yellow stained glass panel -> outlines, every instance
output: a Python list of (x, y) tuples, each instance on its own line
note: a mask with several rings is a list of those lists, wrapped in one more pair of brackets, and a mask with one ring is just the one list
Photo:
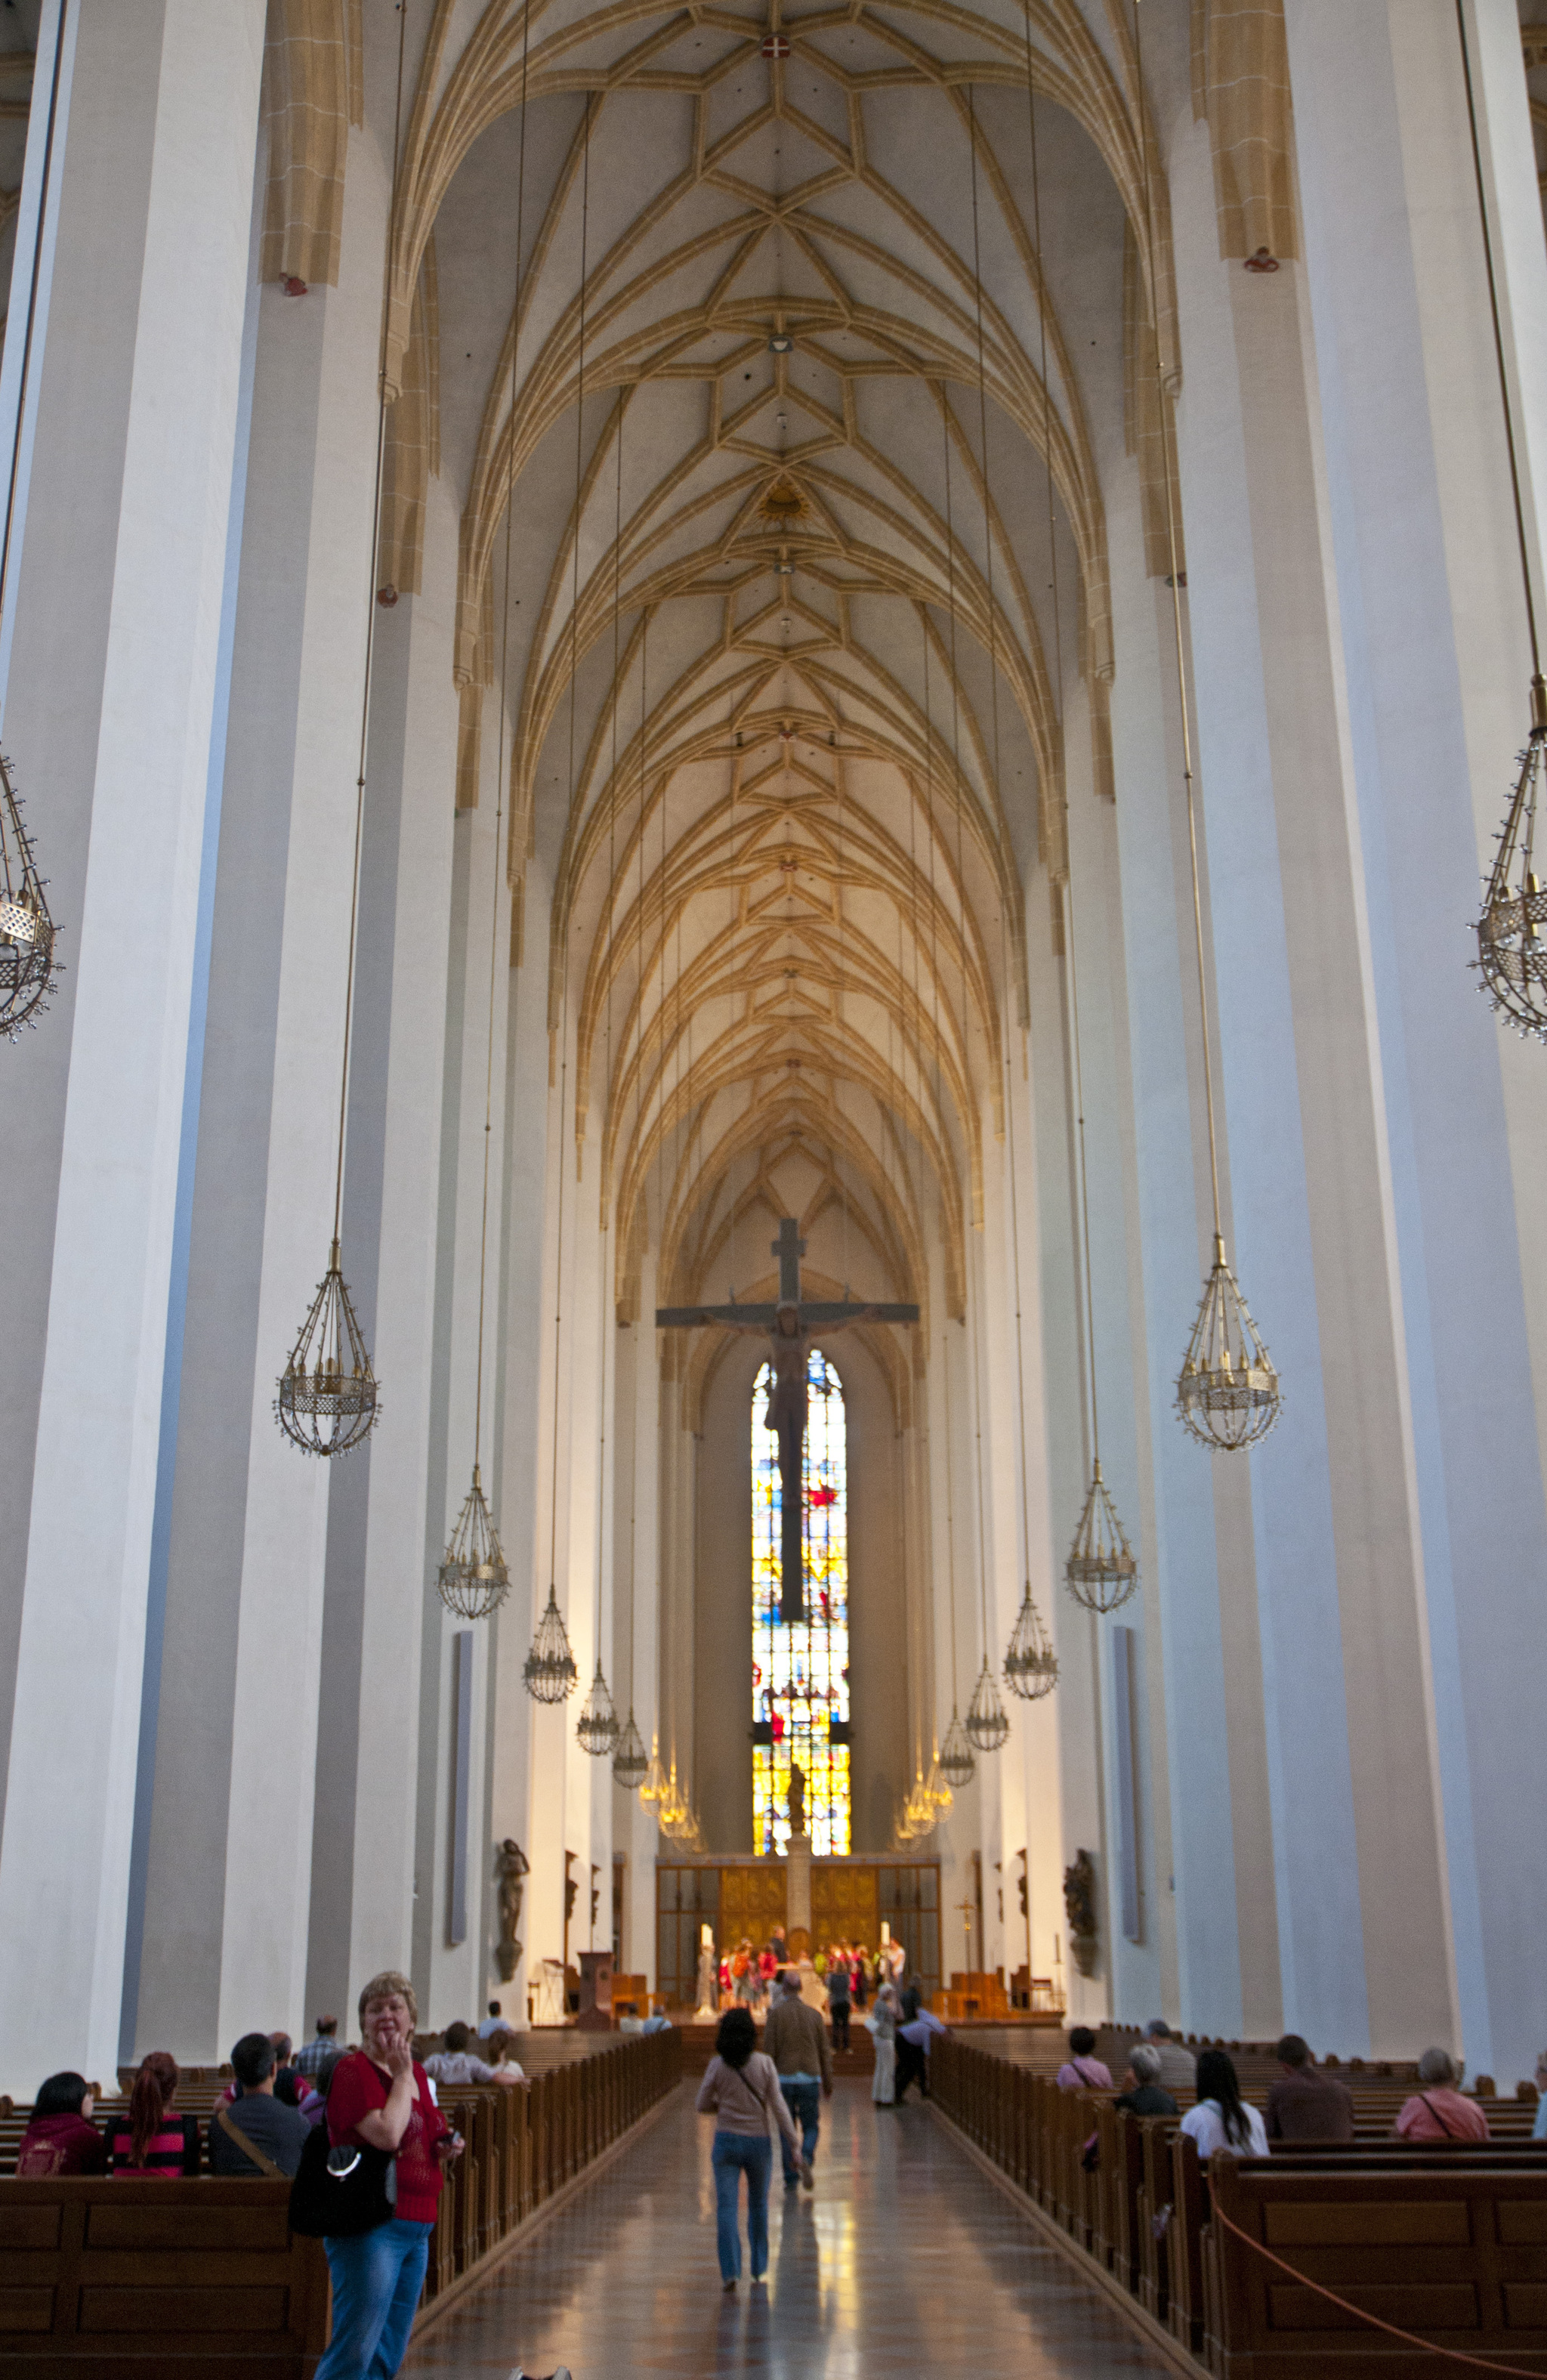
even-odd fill
[(838, 1375), (815, 1347), (808, 1355), (808, 1411), (803, 1465), (803, 1539), (805, 1617), (792, 1627), (780, 1618), (781, 1488), (776, 1436), (764, 1426), (770, 1370), (763, 1366), (755, 1383), (752, 1410), (755, 1850), (764, 1855), (785, 1850), (790, 1831), (787, 1803), (792, 1757), (798, 1757), (805, 1778), (806, 1823), (815, 1855), (847, 1855), (851, 1849), (851, 1785), (845, 1401)]

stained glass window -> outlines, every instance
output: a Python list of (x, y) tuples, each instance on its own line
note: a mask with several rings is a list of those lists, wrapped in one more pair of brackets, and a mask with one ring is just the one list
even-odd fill
[(798, 1758), (805, 1778), (806, 1825), (815, 1855), (847, 1855), (851, 1849), (850, 1699), (845, 1408), (840, 1378), (818, 1349), (810, 1350), (807, 1365), (809, 1403), (804, 1451), (803, 1539), (805, 1618), (792, 1626), (780, 1619), (781, 1490), (777, 1436), (764, 1426), (771, 1367), (762, 1366), (755, 1382), (751, 1423), (753, 1490), (754, 1755), (755, 1845), (762, 1855), (784, 1850), (790, 1832), (787, 1801), (792, 1757)]

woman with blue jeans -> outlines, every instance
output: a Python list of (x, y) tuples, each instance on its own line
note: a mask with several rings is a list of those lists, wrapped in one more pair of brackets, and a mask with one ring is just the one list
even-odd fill
[(446, 2167), (463, 2148), (436, 2103), (427, 2074), (411, 2055), (417, 2005), (408, 1978), (391, 1972), (375, 1977), (363, 1990), (358, 2007), (364, 2048), (341, 2059), (331, 2076), (325, 2121), (333, 2145), (369, 2146), (393, 2155), (396, 2213), (386, 2221), (357, 2236), (327, 2238), (325, 2245), (332, 2283), (332, 2339), (316, 2370), (315, 2380), (392, 2380), (405, 2354), (427, 2270), (429, 2243)]
[(790, 2153), (806, 2174), (797, 2135), (772, 2060), (756, 2050), (756, 2028), (749, 2010), (735, 2007), (720, 2020), (714, 2056), (707, 2070), (695, 2102), (698, 2114), (713, 2113), (718, 2118), (712, 2154), (717, 2199), (717, 2240), (723, 2289), (733, 2292), (741, 2275), (739, 2205), (741, 2177), (744, 2171), (747, 2183), (747, 2228), (754, 2284), (765, 2279), (767, 2263), (767, 2202), (772, 2163), (770, 2120), (780, 2125)]

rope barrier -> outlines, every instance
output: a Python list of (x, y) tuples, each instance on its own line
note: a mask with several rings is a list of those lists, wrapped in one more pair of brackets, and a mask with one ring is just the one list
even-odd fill
[(1525, 2368), (1506, 2365), (1444, 2348), (1392, 2325), (1353, 2304), (1299, 2271), (1223, 2213), (1216, 2201), (1214, 2207), (1214, 2219), (1301, 2286), (1379, 2330), (1425, 2352), (1471, 2368), (1506, 2376), (1506, 2380), (1542, 2380), (1541, 2369), (1528, 2373)]

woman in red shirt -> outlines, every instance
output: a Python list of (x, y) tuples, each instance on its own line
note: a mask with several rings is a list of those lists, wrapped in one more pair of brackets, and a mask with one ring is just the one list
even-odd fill
[(30, 2119), (19, 2143), (16, 2170), (18, 2179), (42, 2179), (60, 2176), (102, 2174), (107, 2168), (106, 2142), (91, 2121), (95, 2097), (82, 2076), (70, 2070), (50, 2076), (38, 2089)]
[(397, 2194), (393, 2217), (359, 2236), (325, 2239), (332, 2287), (332, 2340), (318, 2366), (314, 2380), (372, 2380), (398, 2372), (424, 2284), (429, 2239), (446, 2164), (461, 2153), (462, 2142), (449, 2131), (424, 2070), (411, 2055), (418, 2011), (413, 1986), (405, 1975), (387, 1971), (366, 1985), (357, 2005), (364, 2047), (339, 2059), (330, 2082), (326, 2118), (331, 2143), (367, 2146), (392, 2154)]

